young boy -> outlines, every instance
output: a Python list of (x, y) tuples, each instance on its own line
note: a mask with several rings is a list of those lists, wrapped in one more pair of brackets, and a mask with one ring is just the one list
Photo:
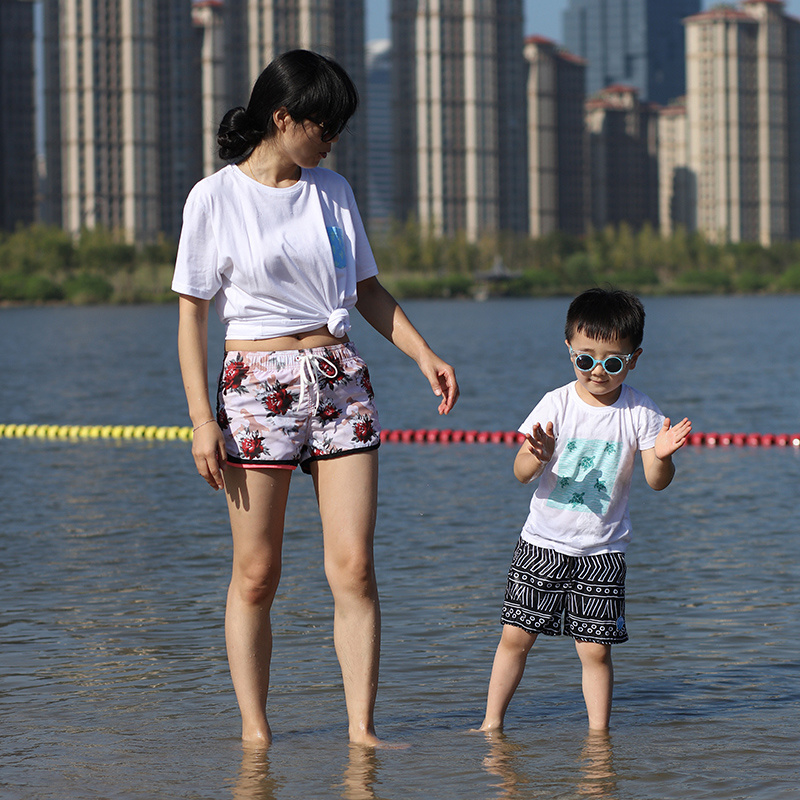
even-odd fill
[(646, 395), (623, 383), (641, 354), (645, 312), (638, 298), (619, 290), (591, 289), (574, 299), (568, 310), (564, 335), (577, 380), (545, 395), (518, 429), (527, 436), (514, 461), (514, 476), (524, 484), (539, 478), (509, 572), (502, 618), (504, 626), (493, 664), (482, 731), (501, 730), (508, 705), (521, 679), (528, 654), (539, 633), (559, 636), (563, 632), (573, 637), (582, 666), (582, 685), (591, 729), (605, 730), (609, 725), (613, 684), (611, 644), (627, 641), (624, 612), (625, 551), (631, 536), (628, 501), (636, 449), (641, 451), (646, 482), (657, 491), (670, 484), (675, 471), (671, 456), (685, 443), (692, 429), (688, 418), (673, 426)]

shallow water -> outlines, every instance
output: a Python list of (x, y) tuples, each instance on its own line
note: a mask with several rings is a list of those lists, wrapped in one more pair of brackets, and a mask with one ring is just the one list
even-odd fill
[[(3, 488), (0, 507), (0, 796), (4, 798), (351, 798), (452, 798), (785, 799), (800, 797), (797, 718), (800, 705), (797, 488), (800, 456), (794, 448), (686, 448), (678, 457), (678, 478), (665, 493), (653, 493), (638, 473), (631, 496), (635, 539), (629, 553), (629, 643), (615, 650), (615, 706), (611, 736), (587, 737), (577, 658), (567, 638), (538, 642), (507, 718), (506, 736), (494, 741), (466, 732), (481, 719), (508, 561), (526, 511), (527, 491), (510, 476), (515, 448), (499, 445), (383, 445), (377, 558), (383, 608), (383, 658), (377, 717), (380, 735), (410, 747), (371, 754), (347, 745), (341, 684), (331, 639), (331, 605), (322, 570), (319, 525), (309, 480), (299, 475), (292, 485), (283, 577), (274, 615), (276, 641), (270, 709), (276, 740), (268, 754), (242, 751), (221, 626), (230, 547), (223, 498), (205, 489), (182, 442), (55, 442), (0, 439)], [(185, 409), (174, 357), (175, 308), (7, 309), (0, 311), (2, 422), (185, 424)], [(799, 373), (792, 366), (800, 298), (694, 298), (649, 300), (645, 354), (630, 381), (652, 395), (668, 414), (692, 416), (696, 430), (786, 432), (800, 431)], [(408, 303), (406, 308), (433, 344), (457, 365), (464, 395), (450, 420), (437, 418), (434, 400), (409, 361), (358, 324), (356, 340), (371, 365), (385, 427), (515, 428), (541, 393), (571, 377), (561, 330), (566, 300), (471, 303)]]

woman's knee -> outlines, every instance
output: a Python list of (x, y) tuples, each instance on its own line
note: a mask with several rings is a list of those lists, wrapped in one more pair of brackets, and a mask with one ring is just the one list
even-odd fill
[(252, 605), (262, 605), (266, 602), (271, 603), (276, 593), (280, 581), (281, 567), (281, 562), (250, 560), (243, 563), (234, 563), (231, 585), (245, 603)]
[(327, 556), (325, 562), (325, 571), (328, 582), (334, 595), (343, 594), (362, 596), (370, 596), (375, 594), (377, 586), (374, 564), (374, 559), (371, 553), (363, 552), (358, 552), (334, 557)]

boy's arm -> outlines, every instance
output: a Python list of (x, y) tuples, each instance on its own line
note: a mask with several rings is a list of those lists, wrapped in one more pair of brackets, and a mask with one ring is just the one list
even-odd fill
[(552, 422), (548, 422), (544, 431), (538, 422), (533, 426), (531, 434), (526, 434), (526, 439), (517, 454), (514, 464), (514, 475), (520, 482), (525, 484), (529, 483), (539, 476), (553, 455), (555, 446), (554, 427)]
[(646, 480), (649, 486), (657, 491), (664, 490), (670, 483), (676, 471), (672, 460), (672, 454), (685, 444), (691, 431), (691, 422), (686, 418), (674, 426), (670, 426), (670, 419), (666, 418), (655, 442), (654, 447), (642, 451), (642, 458)]

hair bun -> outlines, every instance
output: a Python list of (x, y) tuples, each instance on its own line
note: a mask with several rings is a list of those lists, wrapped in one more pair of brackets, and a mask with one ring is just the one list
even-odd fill
[(218, 131), (217, 140), (219, 157), (227, 161), (238, 161), (246, 157), (263, 138), (264, 132), (258, 129), (244, 107), (239, 106), (229, 110), (223, 118)]

